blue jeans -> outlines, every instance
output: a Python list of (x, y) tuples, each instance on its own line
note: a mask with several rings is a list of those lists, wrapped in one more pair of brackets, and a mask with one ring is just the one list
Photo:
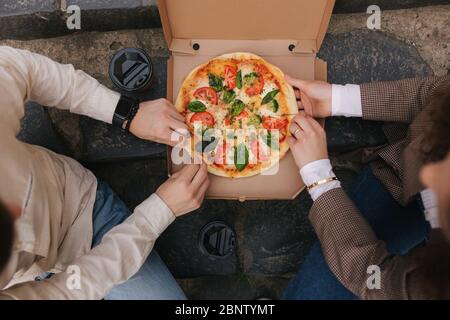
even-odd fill
[[(405, 207), (397, 203), (381, 183), (373, 174), (370, 167), (365, 167), (358, 178), (349, 195), (379, 239), (385, 241), (387, 248), (391, 254), (403, 255), (427, 239), (430, 228), (418, 203), (414, 202)], [(316, 242), (307, 256), (296, 276), (290, 282), (284, 293), (283, 298), (290, 300), (349, 300), (358, 298), (341, 284), (330, 270), (326, 262), (321, 249), (320, 243)]]
[[(187, 298), (169, 271), (164, 263), (156, 252), (152, 251), (141, 269), (127, 281), (113, 288), (104, 299), (109, 300), (166, 300), (184, 300)], [(98, 181), (98, 185), (93, 215), (93, 236), (92, 247), (98, 245), (105, 234), (114, 227), (123, 222), (131, 213), (127, 207), (123, 202), (111, 189), (105, 182)]]

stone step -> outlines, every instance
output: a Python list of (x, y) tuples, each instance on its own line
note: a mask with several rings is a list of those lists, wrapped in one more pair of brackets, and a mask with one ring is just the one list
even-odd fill
[[(25, 40), (60, 36), (82, 31), (107, 31), (129, 29), (139, 29), (160, 27), (161, 25), (158, 11), (156, 4), (156, 0), (104, 0), (100, 1), (90, 0), (31, 0), (27, 1), (3, 0), (0, 6), (0, 39), (20, 39)], [(81, 9), (82, 13), (81, 18), (81, 31), (73, 31), (68, 29), (66, 23), (68, 15), (65, 9), (70, 5), (78, 5)]]
[[(100, 1), (90, 0), (31, 0), (27, 1), (3, 0), (0, 6), (0, 39), (30, 39), (54, 37), (74, 33), (66, 27), (67, 14), (63, 11), (68, 6), (74, 4), (79, 6), (82, 11), (82, 31), (106, 31), (128, 29), (138, 29), (160, 27), (161, 25), (157, 8), (156, 0), (104, 0)], [(410, 0), (406, 1), (398, 0), (337, 0), (335, 6), (334, 13), (344, 13), (365, 12), (367, 7), (374, 4), (385, 10), (399, 9), (442, 4), (450, 4), (450, 0)]]

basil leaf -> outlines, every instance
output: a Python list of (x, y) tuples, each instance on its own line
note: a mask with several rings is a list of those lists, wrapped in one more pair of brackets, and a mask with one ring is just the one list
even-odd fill
[(236, 87), (239, 89), (243, 88), (242, 87), (242, 75), (241, 70), (239, 70), (236, 75)]
[(264, 140), (269, 147), (271, 147), (272, 138), (271, 133), (271, 131), (268, 131), (266, 138), (265, 140), (264, 138)]
[(252, 125), (257, 126), (262, 122), (262, 117), (259, 115), (255, 114), (251, 116), (248, 122), (248, 125)]
[(278, 104), (277, 100), (273, 99), (275, 100), (271, 100), (268, 104), (269, 108), (271, 108), (273, 112), (277, 112), (279, 108), (279, 104)]
[(256, 72), (252, 72), (250, 73), (245, 75), (244, 78), (244, 84), (247, 86), (252, 86), (256, 78), (258, 78), (258, 74)]
[(244, 110), (245, 106), (245, 105), (241, 100), (237, 99), (236, 99), (232, 105), (230, 115), (231, 113), (231, 117), (233, 117), (237, 116)]
[(236, 93), (232, 90), (228, 91), (224, 90), (223, 93), (223, 98), (224, 102), (228, 104), (232, 102), (235, 98), (236, 97)]
[(244, 143), (240, 143), (235, 150), (234, 159), (236, 170), (241, 171), (247, 166), (249, 159), (249, 152)]
[(277, 94), (278, 94), (280, 90), (278, 89), (276, 89), (266, 94), (261, 103), (264, 104), (266, 104), (273, 100)]
[(208, 73), (209, 82), (209, 86), (213, 88), (214, 90), (218, 92), (222, 91), (224, 87), (223, 82), (223, 78), (220, 77), (216, 75), (210, 73), (209, 75)]
[(200, 101), (196, 100), (191, 102), (190, 102), (188, 106), (188, 109), (193, 112), (204, 112), (206, 110), (206, 106)]
[(266, 145), (271, 148), (276, 150), (280, 147), (277, 145), (279, 145), (278, 141), (274, 140), (273, 142), (272, 139), (274, 139), (270, 130), (268, 132), (267, 130), (267, 135), (265, 134), (260, 134), (261, 139), (265, 142)]

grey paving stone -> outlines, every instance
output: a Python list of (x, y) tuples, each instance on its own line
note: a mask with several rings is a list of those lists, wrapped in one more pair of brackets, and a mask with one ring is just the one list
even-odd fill
[(239, 251), (241, 257), (242, 271), (248, 274), (255, 274), (278, 275), (295, 271), (316, 238), (308, 221), (307, 216), (311, 203), (309, 196), (303, 193), (292, 201), (258, 201), (246, 202), (238, 206), (239, 217), (237, 215), (238, 234), (240, 246)]
[(365, 30), (353, 30), (355, 31), (337, 34), (327, 34), (318, 55), (321, 58), (325, 59), (328, 63), (328, 80), (333, 83), (343, 84), (348, 83), (362, 83), (375, 81), (394, 80), (411, 77), (429, 75), (433, 72), (420, 56), (415, 48), (382, 32)]
[[(167, 264), (169, 268), (177, 278), (195, 277), (209, 275), (230, 275), (239, 271), (239, 264), (237, 252), (235, 250), (230, 256), (223, 258), (212, 258), (201, 252), (198, 246), (199, 233), (204, 226), (210, 222), (215, 221), (221, 221), (228, 225), (238, 233), (236, 226), (237, 212), (233, 202), (220, 200), (205, 200), (201, 208), (176, 220), (163, 234), (158, 241), (157, 248), (158, 252)], [(237, 245), (239, 249), (240, 244), (238, 239)]]
[(77, 5), (82, 9), (80, 10), (105, 9), (130, 8), (143, 7), (156, 6), (156, 0), (104, 0), (100, 1), (96, 0), (67, 0), (67, 5)]
[(142, 160), (118, 162), (106, 163), (85, 163), (86, 167), (90, 169), (99, 179), (106, 181), (125, 203), (128, 207), (132, 210), (143, 201), (156, 191), (159, 186), (167, 179), (167, 169), (165, 157), (157, 157), (150, 160)]
[(359, 148), (366, 147), (377, 146), (386, 143), (386, 139), (381, 128), (381, 123), (372, 121), (366, 121), (356, 118), (334, 117), (326, 120), (327, 143), (329, 151), (335, 153), (352, 151)]
[[(332, 83), (340, 84), (353, 83), (359, 84), (369, 82), (395, 80), (406, 78), (431, 75), (433, 71), (422, 59), (415, 48), (384, 33), (365, 30), (358, 30), (350, 32), (337, 34), (327, 34), (318, 56), (328, 61), (328, 80)], [(338, 152), (353, 150), (361, 147), (379, 145), (385, 143), (385, 138), (380, 128), (380, 123), (352, 118), (329, 118), (326, 123), (328, 145), (331, 151)]]
[(84, 145), (82, 156), (82, 160), (90, 162), (115, 161), (126, 159), (132, 159), (147, 158), (156, 155), (162, 155), (166, 150), (166, 146), (161, 144), (142, 140), (120, 129), (98, 121), (83, 117), (80, 122), (83, 137)]
[(444, 4), (450, 4), (450, 0), (337, 0), (334, 10), (334, 13), (345, 13), (362, 12), (366, 12), (367, 8), (371, 5), (378, 5), (381, 10), (387, 10), (402, 9), (418, 7), (433, 5)]
[[(56, 1), (40, 1), (36, 0), (36, 3), (29, 3), (25, 1), (21, 1), (22, 6), (17, 6), (14, 1), (7, 0), (6, 6), (0, 6), (0, 39), (18, 39), (25, 40), (54, 37), (82, 32), (93, 31), (106, 31), (130, 29), (157, 28), (161, 26), (158, 10), (154, 2), (145, 0), (139, 1), (128, 0), (124, 1), (72, 1), (73, 4), (79, 4), (81, 11), (81, 30), (69, 30), (66, 24), (69, 14), (61, 9), (60, 0)], [(67, 1), (68, 5), (72, 2)]]
[(24, 15), (33, 13), (38, 12), (52, 12), (55, 8), (55, 1), (51, 0), (2, 0), (0, 7), (0, 17), (6, 16), (19, 15)]
[[(67, 16), (61, 9), (62, 0), (3, 0), (0, 6), (0, 39), (33, 39), (59, 36), (74, 33), (66, 28), (66, 23)], [(155, 0), (66, 0), (67, 5), (74, 4), (79, 5), (82, 11), (82, 31), (105, 31), (127, 29), (136, 29), (161, 27), (161, 25)], [(449, 4), (450, 0), (369, 0), (337, 0), (333, 13), (365, 12), (368, 6), (375, 4), (380, 6), (382, 10), (387, 10), (443, 4)]]

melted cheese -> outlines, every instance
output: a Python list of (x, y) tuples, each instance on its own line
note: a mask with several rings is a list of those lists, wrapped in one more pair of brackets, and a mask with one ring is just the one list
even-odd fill
[(276, 116), (279, 111), (279, 109), (277, 113), (274, 113), (272, 109), (266, 104), (267, 105), (263, 105), (259, 108), (258, 113), (261, 116)]
[(262, 98), (268, 93), (278, 88), (273, 81), (269, 83), (265, 82), (264, 85), (264, 87), (262, 93), (260, 95)]

